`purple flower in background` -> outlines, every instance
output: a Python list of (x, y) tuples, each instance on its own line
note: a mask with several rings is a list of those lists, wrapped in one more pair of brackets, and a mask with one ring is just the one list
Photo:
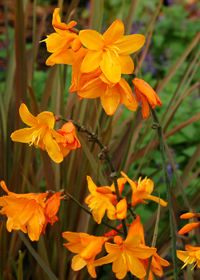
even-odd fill
[(140, 33), (142, 28), (144, 25), (142, 22), (134, 22), (132, 25), (132, 27), (130, 33), (131, 34), (136, 34)]
[(152, 77), (153, 76), (156, 74), (157, 70), (155, 66), (154, 65), (154, 59), (152, 54), (149, 50), (146, 56), (144, 62), (145, 60), (145, 66), (144, 73), (150, 72), (152, 73)]

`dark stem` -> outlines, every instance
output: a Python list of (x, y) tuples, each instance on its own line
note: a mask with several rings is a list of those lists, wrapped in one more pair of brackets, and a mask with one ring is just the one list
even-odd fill
[[(84, 126), (79, 125), (78, 123), (73, 120), (68, 120), (62, 117), (61, 117), (57, 120), (62, 120), (66, 122), (72, 122), (79, 132), (83, 132), (89, 135), (88, 140), (91, 142), (95, 142), (101, 149), (105, 159), (107, 160), (111, 173), (110, 176), (114, 183), (115, 191), (117, 197), (118, 203), (121, 199), (117, 182), (118, 176), (118, 175), (113, 165), (110, 157), (108, 153), (108, 148), (101, 143), (96, 133), (94, 133), (89, 130)], [(122, 221), (124, 235), (126, 239), (127, 234), (127, 230), (125, 220), (124, 218)]]
[(158, 133), (160, 150), (162, 158), (162, 163), (164, 171), (165, 182), (166, 186), (167, 197), (169, 210), (170, 230), (171, 234), (172, 250), (172, 255), (174, 266), (174, 279), (176, 280), (180, 279), (178, 277), (177, 263), (176, 248), (176, 239), (174, 223), (173, 218), (173, 214), (171, 196), (171, 191), (170, 180), (167, 167), (166, 152), (165, 152), (163, 136), (162, 132), (162, 128), (160, 124), (156, 113), (154, 109), (151, 108), (151, 105), (150, 107), (151, 111), (154, 121), (153, 129), (157, 129)]
[[(71, 199), (80, 207), (91, 216), (92, 216), (92, 213), (88, 210), (71, 195), (65, 190), (64, 191), (65, 195)], [(120, 234), (122, 233), (121, 231), (110, 225), (109, 225), (106, 223), (102, 221), (101, 223), (110, 228), (113, 230), (114, 230)]]

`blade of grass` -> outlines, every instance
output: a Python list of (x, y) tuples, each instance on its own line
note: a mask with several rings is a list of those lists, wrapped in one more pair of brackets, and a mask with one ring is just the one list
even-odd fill
[(23, 233), (19, 231), (17, 231), (17, 232), (24, 243), (37, 262), (47, 274), (50, 278), (52, 280), (58, 280), (58, 279), (55, 275), (48, 267), (41, 258), (31, 245), (27, 239), (25, 238)]

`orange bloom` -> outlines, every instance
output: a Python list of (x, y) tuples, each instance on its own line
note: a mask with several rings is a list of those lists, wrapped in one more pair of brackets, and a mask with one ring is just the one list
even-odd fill
[(191, 231), (195, 228), (199, 226), (200, 226), (200, 222), (196, 222), (194, 223), (190, 223), (185, 225), (178, 233), (181, 235), (183, 235)]
[[(53, 15), (52, 24), (56, 32), (57, 33), (53, 33), (50, 35), (46, 37), (48, 38), (42, 41), (46, 41), (47, 51), (53, 54), (47, 59), (46, 64), (50, 66), (54, 65), (55, 63), (58, 64), (67, 64), (72, 65), (74, 60), (76, 56), (76, 52), (80, 49), (82, 45), (80, 41), (79, 36), (73, 32), (69, 30), (74, 27), (77, 23), (73, 21), (68, 24), (62, 23), (59, 14), (60, 9), (56, 8), (54, 11)], [(68, 48), (71, 47), (71, 49)]]
[(11, 140), (23, 143), (28, 143), (29, 146), (34, 144), (35, 146), (47, 151), (52, 160), (58, 163), (63, 162), (63, 155), (61, 150), (57, 142), (66, 143), (66, 138), (59, 134), (54, 130), (55, 119), (53, 113), (45, 111), (37, 115), (37, 117), (33, 116), (29, 111), (26, 105), (22, 103), (20, 107), (19, 112), (21, 118), (23, 122), (32, 127), (20, 129), (16, 131), (11, 134)]
[[(89, 206), (92, 211), (92, 214), (95, 221), (99, 224), (100, 224), (102, 219), (105, 214), (106, 210), (107, 211), (107, 215), (110, 220), (115, 220), (117, 217), (119, 220), (122, 216), (122, 220), (125, 214), (126, 215), (127, 206), (126, 201), (119, 202), (118, 211), (117, 216), (116, 214), (116, 210), (114, 205), (118, 204), (117, 198), (115, 192), (114, 184), (111, 185), (111, 187), (106, 186), (104, 187), (97, 187), (92, 180), (91, 177), (87, 176), (88, 186), (90, 193), (85, 200), (85, 203)], [(125, 182), (126, 184), (126, 179), (122, 178), (121, 178), (117, 180), (119, 188), (120, 193), (122, 192)]]
[[(133, 275), (139, 278), (146, 276), (146, 271), (143, 266), (139, 259), (145, 259), (150, 257), (156, 252), (156, 248), (150, 248), (141, 244), (141, 237), (137, 234), (133, 235), (129, 233), (125, 241), (119, 236), (114, 236), (114, 242), (117, 244), (113, 244), (106, 242), (105, 245), (106, 250), (108, 253), (108, 255), (95, 261), (93, 266), (100, 266), (109, 263), (113, 263), (112, 268), (113, 272), (116, 274), (116, 278), (123, 279), (126, 275), (129, 270)], [(131, 226), (129, 230), (130, 233)]]
[(0, 184), (3, 189), (7, 192), (8, 196), (4, 196), (0, 198), (0, 204), (3, 208), (1, 209), (0, 214), (6, 215), (8, 219), (6, 225), (8, 231), (10, 232), (13, 230), (20, 230), (27, 234), (28, 231), (29, 238), (33, 241), (37, 241), (42, 231), (43, 226), (45, 223), (45, 217), (44, 212), (45, 204), (45, 200), (48, 194), (46, 193), (37, 194), (33, 193), (25, 194), (16, 194), (12, 192), (9, 192), (6, 186), (4, 181), (1, 181)]
[(93, 263), (97, 254), (101, 252), (103, 244), (109, 239), (105, 237), (97, 237), (84, 233), (63, 232), (62, 235), (69, 243), (63, 245), (68, 248), (68, 250), (74, 253), (77, 253), (77, 255), (73, 257), (71, 266), (74, 271), (77, 271), (81, 269), (86, 265), (89, 273), (93, 278), (97, 277)]
[(188, 245), (185, 246), (186, 251), (183, 251), (177, 250), (177, 257), (184, 262), (184, 265), (182, 266), (182, 270), (186, 265), (191, 264), (195, 262), (195, 264), (192, 270), (197, 266), (199, 269), (200, 267), (200, 247), (195, 247)]
[(51, 223), (52, 226), (58, 219), (58, 217), (56, 215), (59, 209), (60, 205), (60, 196), (61, 196), (63, 192), (61, 191), (58, 192), (54, 194), (49, 198), (48, 199), (45, 204), (44, 212), (45, 218), (45, 225), (44, 223), (42, 231), (45, 235), (45, 230), (48, 223)]
[[(163, 269), (162, 266), (169, 266), (170, 264), (170, 263), (162, 258), (155, 252), (153, 255), (152, 261), (151, 264), (149, 276), (148, 280), (153, 280), (153, 273), (158, 276), (161, 277), (162, 277), (163, 273)], [(138, 234), (140, 235), (142, 244), (145, 245), (144, 231), (143, 226), (140, 221), (140, 216), (137, 216), (137, 217), (132, 224), (129, 230), (129, 234), (133, 235), (134, 234)], [(140, 259), (141, 262), (146, 270), (147, 270), (149, 259)], [(139, 280), (143, 280), (146, 278), (142, 278)]]
[(198, 213), (193, 213), (190, 212), (183, 214), (179, 217), (182, 219), (185, 219), (198, 218), (200, 217), (200, 214)]
[(131, 74), (134, 69), (134, 65), (132, 60), (129, 54), (135, 52), (140, 49), (143, 45), (145, 41), (145, 36), (137, 34), (126, 36), (124, 36), (124, 26), (122, 22), (118, 19), (111, 25), (103, 35), (100, 34), (96, 31), (92, 30), (82, 30), (79, 35), (81, 43), (89, 50), (84, 59), (81, 68), (81, 72), (86, 73), (90, 72), (96, 69), (100, 66), (102, 71), (107, 79), (112, 83), (118, 83), (120, 80), (122, 74)]
[(121, 173), (125, 178), (131, 186), (132, 190), (132, 196), (131, 205), (132, 207), (136, 205), (138, 203), (149, 203), (143, 200), (146, 199), (152, 200), (158, 203), (159, 203), (160, 200), (160, 205), (165, 206), (167, 206), (167, 202), (166, 202), (163, 200), (151, 195), (152, 192), (154, 188), (154, 184), (152, 180), (146, 178), (142, 180), (141, 181), (141, 177), (139, 178), (138, 183), (136, 181), (134, 182), (130, 179), (128, 177), (125, 173), (121, 172)]
[(155, 106), (161, 106), (162, 104), (161, 100), (159, 98), (155, 92), (150, 85), (143, 80), (142, 79), (134, 78), (132, 81), (135, 86), (134, 92), (135, 90), (136, 99), (139, 103), (140, 100), (142, 103), (142, 110), (143, 118), (148, 118), (150, 114), (150, 110), (149, 105), (150, 104), (154, 110)]
[(104, 109), (108, 115), (113, 115), (115, 112), (119, 104), (126, 106), (130, 111), (136, 111), (138, 104), (136, 101), (131, 89), (128, 83), (122, 78), (120, 78), (119, 82), (115, 83), (110, 82), (102, 72), (100, 68), (97, 69), (90, 73), (85, 74), (81, 74), (78, 65), (80, 64), (81, 58), (80, 60), (76, 60), (73, 66), (72, 79), (72, 85), (69, 90), (71, 92), (78, 92), (79, 99), (85, 98), (89, 99), (96, 98), (100, 97), (102, 105)]
[(68, 122), (63, 125), (62, 128), (57, 131), (58, 134), (62, 135), (65, 139), (65, 142), (63, 138), (62, 137), (63, 142), (61, 143), (60, 143), (58, 138), (58, 141), (57, 141), (62, 153), (64, 157), (72, 150), (74, 150), (82, 146), (81, 145), (81, 144), (77, 137), (76, 133), (76, 129), (73, 123), (72, 122)]

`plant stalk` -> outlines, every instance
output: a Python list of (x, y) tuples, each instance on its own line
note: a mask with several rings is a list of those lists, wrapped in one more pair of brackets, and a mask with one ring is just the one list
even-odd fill
[(159, 120), (156, 113), (154, 109), (151, 108), (151, 105), (150, 107), (151, 111), (155, 124), (156, 124), (156, 128), (158, 132), (159, 142), (160, 150), (162, 159), (162, 163), (164, 171), (164, 175), (166, 187), (167, 196), (169, 212), (170, 228), (171, 235), (172, 253), (172, 257), (174, 265), (174, 279), (176, 280), (180, 279), (178, 277), (177, 263), (176, 248), (176, 240), (175, 229), (173, 219), (173, 214), (171, 197), (171, 193), (170, 180), (167, 168), (166, 153), (164, 146), (164, 141), (162, 132), (162, 128), (159, 122)]
[[(58, 120), (62, 120), (66, 122), (72, 122), (79, 132), (83, 132), (88, 134), (89, 135), (88, 139), (89, 141), (97, 143), (97, 145), (101, 148), (102, 152), (103, 158), (107, 160), (111, 172), (110, 176), (113, 181), (115, 189), (115, 192), (117, 197), (117, 201), (119, 202), (121, 198), (120, 195), (117, 181), (118, 177), (118, 175), (113, 165), (110, 157), (108, 153), (108, 148), (101, 143), (97, 135), (89, 130), (85, 127), (80, 125), (76, 122), (73, 120), (68, 120), (60, 116), (58, 119)], [(123, 219), (122, 222), (124, 235), (126, 239), (127, 233), (127, 231), (125, 219)]]

